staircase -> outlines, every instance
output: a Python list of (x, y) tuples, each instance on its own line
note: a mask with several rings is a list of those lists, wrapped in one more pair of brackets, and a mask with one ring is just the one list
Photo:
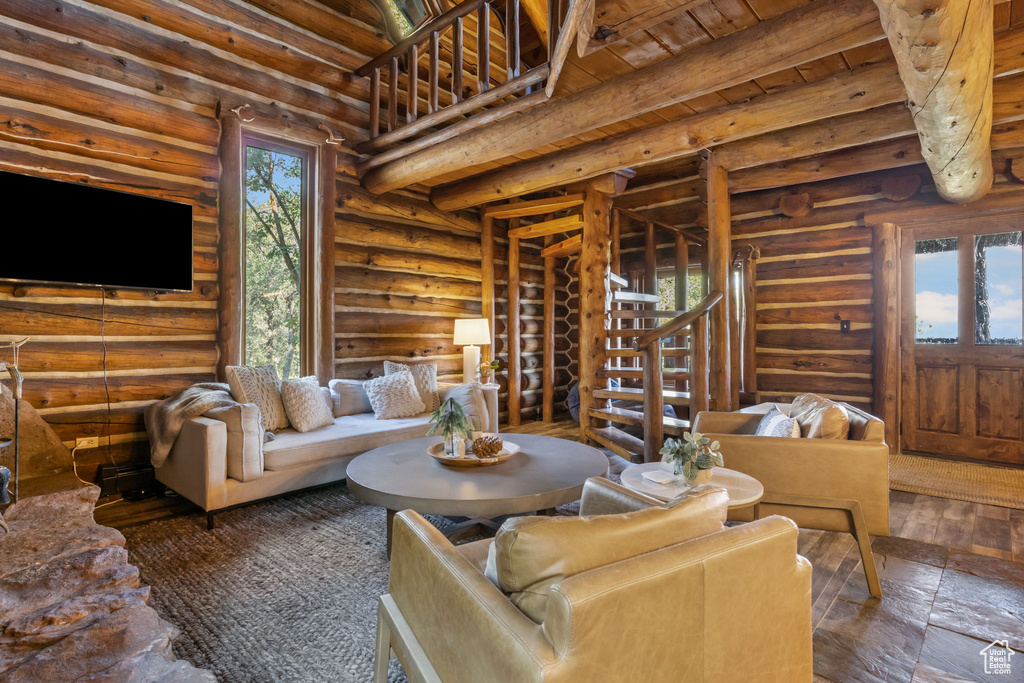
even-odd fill
[[(724, 298), (721, 292), (712, 292), (690, 311), (664, 311), (655, 309), (659, 301), (658, 296), (623, 290), (626, 281), (614, 275), (609, 278), (612, 294), (610, 300), (607, 360), (598, 377), (617, 381), (620, 387), (594, 389), (595, 406), (588, 409), (589, 425), (584, 428), (586, 436), (624, 458), (633, 462), (657, 460), (666, 435), (678, 437), (690, 429), (690, 416), (708, 408), (708, 313)], [(641, 410), (614, 406), (615, 401), (627, 401), (641, 404)], [(643, 429), (642, 440), (622, 429), (627, 426)], [(665, 404), (673, 406), (676, 417), (663, 416)], [(665, 358), (673, 360), (669, 367), (664, 367)], [(659, 326), (658, 320), (671, 319)]]

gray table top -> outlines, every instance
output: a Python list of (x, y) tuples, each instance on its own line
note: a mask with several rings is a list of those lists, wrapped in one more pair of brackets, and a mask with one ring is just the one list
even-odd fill
[(517, 444), (523, 449), (507, 461), (495, 466), (467, 468), (448, 467), (434, 460), (426, 451), (429, 446), (441, 442), (440, 436), (415, 439), (374, 449), (353, 459), (347, 466), (348, 487), (364, 502), (394, 510), (412, 509), (423, 514), (490, 518), (551, 508), (579, 499), (586, 479), (607, 474), (608, 459), (600, 450), (575, 442), (537, 435), (503, 434), (502, 438)]

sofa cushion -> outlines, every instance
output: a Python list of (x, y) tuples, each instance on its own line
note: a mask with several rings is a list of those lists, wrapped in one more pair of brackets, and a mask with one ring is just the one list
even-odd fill
[(777, 407), (773, 406), (764, 416), (759, 423), (755, 432), (755, 436), (764, 436), (797, 438), (801, 435), (799, 423), (794, 418), (788, 417), (781, 412)]
[(264, 445), (264, 466), (266, 470), (282, 470), (328, 459), (359, 454), (377, 447), (424, 436), (429, 428), (429, 414), (423, 414), (411, 417), (384, 421), (377, 420), (373, 413), (337, 417), (331, 425), (311, 432), (303, 433), (290, 429), (278, 433), (274, 440)]
[(445, 394), (445, 400), (451, 398), (461, 405), (466, 416), (472, 423), (476, 431), (488, 431), (490, 423), (490, 417), (482, 386), (479, 382), (472, 382), (451, 387)]
[(364, 388), (365, 380), (335, 379), (327, 383), (332, 393), (334, 417), (366, 413), (371, 413), (373, 409)]
[(421, 400), (427, 411), (436, 411), (440, 404), (440, 399), (438, 393), (437, 370), (437, 363), (427, 364), (422, 363), (414, 364), (403, 364), (385, 360), (383, 363), (385, 375), (391, 375), (400, 372), (410, 372), (413, 376), (414, 381)]
[(428, 408), (420, 398), (413, 376), (408, 372), (399, 372), (394, 374), (375, 378), (364, 383), (364, 387), (374, 412), (377, 419), (382, 420), (410, 417), (424, 412)]
[(550, 517), (517, 517), (507, 520), (498, 531), (489, 553), (485, 575), (503, 591), (521, 611), (538, 624), (544, 621), (550, 589), (566, 577), (722, 530), (727, 514), (728, 492), (718, 487), (707, 487), (700, 491), (662, 506), (627, 513), (581, 517), (562, 516)]
[(257, 367), (243, 366), (226, 366), (225, 372), (232, 396), (239, 404), (252, 403), (259, 407), (263, 429), (270, 431), (287, 428), (289, 425), (280, 394), (280, 382), (272, 364)]
[(841, 404), (814, 394), (804, 394), (795, 398), (791, 406), (789, 416), (796, 419), (800, 426), (802, 435), (807, 438), (817, 438), (846, 440), (849, 436), (850, 424), (846, 409)]
[(879, 442), (885, 442), (885, 426), (882, 420), (866, 412), (848, 404), (843, 404), (848, 414), (850, 426), (849, 440)]
[(262, 447), (265, 433), (261, 425), (259, 408), (254, 404), (249, 403), (211, 409), (203, 416), (225, 423), (227, 432), (226, 451), (226, 472), (227, 476), (241, 482), (251, 481), (261, 476), (264, 468)]

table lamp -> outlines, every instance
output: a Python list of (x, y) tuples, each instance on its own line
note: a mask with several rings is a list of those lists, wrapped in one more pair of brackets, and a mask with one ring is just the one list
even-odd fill
[(476, 372), (480, 364), (480, 345), (488, 345), (492, 343), (489, 327), (489, 321), (485, 319), (457, 319), (455, 322), (454, 341), (455, 346), (463, 346), (463, 382), (470, 382), (475, 381)]

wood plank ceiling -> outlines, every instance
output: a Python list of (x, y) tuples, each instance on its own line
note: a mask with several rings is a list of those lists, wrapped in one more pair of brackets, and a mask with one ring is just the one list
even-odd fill
[[(558, 83), (556, 98), (579, 92), (708, 43), (808, 4), (810, 0), (710, 0), (581, 58), (573, 51)], [(739, 103), (792, 86), (815, 82), (836, 75), (894, 59), (888, 41), (881, 37), (875, 41), (708, 94), (494, 161), (465, 167), (447, 174), (423, 180), (420, 189), (451, 183), (491, 170), (575, 147), (579, 145), (681, 119), (724, 106)], [(687, 225), (694, 221), (693, 211), (677, 211), (677, 206), (696, 199), (697, 181), (697, 163), (692, 156), (640, 168), (618, 205), (675, 225)], [(994, 27), (996, 33), (1024, 25), (1024, 0), (996, 0)], [(878, 113), (895, 117), (903, 114), (903, 104), (895, 103), (864, 112), (866, 118)], [(1024, 89), (1015, 85), (1018, 100), (1024, 99)], [(759, 189), (753, 178), (746, 189)], [(335, 4), (346, 0), (321, 0)], [(913, 152), (919, 159), (919, 146)]]

